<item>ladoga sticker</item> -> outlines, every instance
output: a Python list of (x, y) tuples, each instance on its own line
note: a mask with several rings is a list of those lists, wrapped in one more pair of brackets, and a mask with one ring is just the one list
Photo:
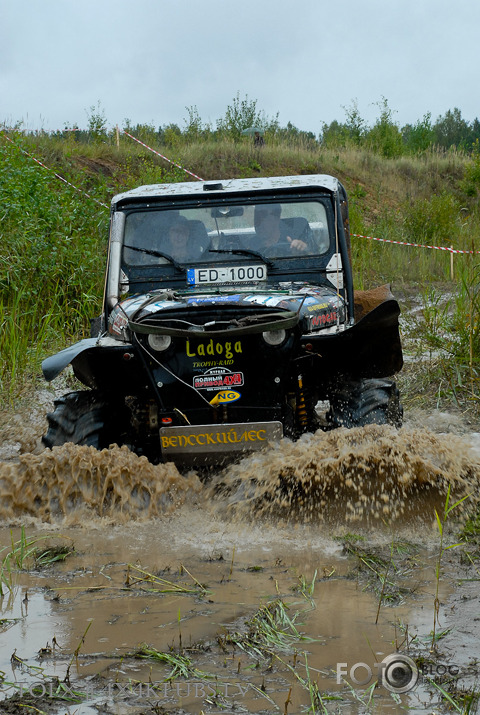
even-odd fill
[(199, 357), (214, 356), (229, 359), (234, 358), (234, 353), (238, 354), (242, 353), (242, 346), (241, 341), (229, 342), (215, 341), (212, 339), (198, 343), (191, 343), (187, 338), (186, 343), (186, 353), (188, 357)]

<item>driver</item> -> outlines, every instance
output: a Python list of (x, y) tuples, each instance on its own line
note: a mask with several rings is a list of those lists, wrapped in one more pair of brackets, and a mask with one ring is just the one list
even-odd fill
[(300, 239), (295, 239), (287, 234), (287, 228), (281, 220), (281, 206), (278, 204), (262, 204), (255, 206), (254, 214), (254, 224), (257, 241), (255, 248), (264, 253), (278, 256), (294, 254), (304, 254), (308, 249), (307, 243)]

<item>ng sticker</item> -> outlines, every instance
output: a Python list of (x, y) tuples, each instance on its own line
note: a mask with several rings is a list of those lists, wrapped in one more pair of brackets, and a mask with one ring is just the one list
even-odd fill
[(210, 402), (211, 405), (215, 406), (219, 404), (225, 404), (233, 402), (237, 400), (241, 397), (241, 394), (235, 391), (227, 390), (219, 391), (215, 396)]

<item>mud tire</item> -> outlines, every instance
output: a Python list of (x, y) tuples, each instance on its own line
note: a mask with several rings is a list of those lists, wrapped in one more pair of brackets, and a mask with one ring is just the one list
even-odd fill
[(403, 409), (400, 402), (399, 392), (394, 381), (387, 379), (364, 379), (360, 380), (346, 380), (336, 387), (330, 397), (330, 409), (326, 416), (331, 428), (342, 427), (350, 428), (372, 424), (388, 424), (398, 428), (402, 426), (403, 416)]
[(49, 448), (71, 442), (78, 445), (92, 446), (98, 449), (102, 449), (109, 446), (113, 441), (120, 442), (115, 437), (111, 428), (107, 426), (108, 413), (115, 414), (115, 410), (95, 391), (79, 391), (66, 394), (55, 402), (55, 410), (47, 415), (48, 425), (48, 431), (42, 438), (43, 444)]

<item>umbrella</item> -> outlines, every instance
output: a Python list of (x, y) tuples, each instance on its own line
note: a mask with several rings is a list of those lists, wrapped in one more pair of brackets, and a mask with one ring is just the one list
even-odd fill
[(252, 135), (252, 136), (258, 133), (261, 136), (265, 135), (264, 134), (264, 130), (258, 127), (248, 127), (241, 132), (242, 135)]

